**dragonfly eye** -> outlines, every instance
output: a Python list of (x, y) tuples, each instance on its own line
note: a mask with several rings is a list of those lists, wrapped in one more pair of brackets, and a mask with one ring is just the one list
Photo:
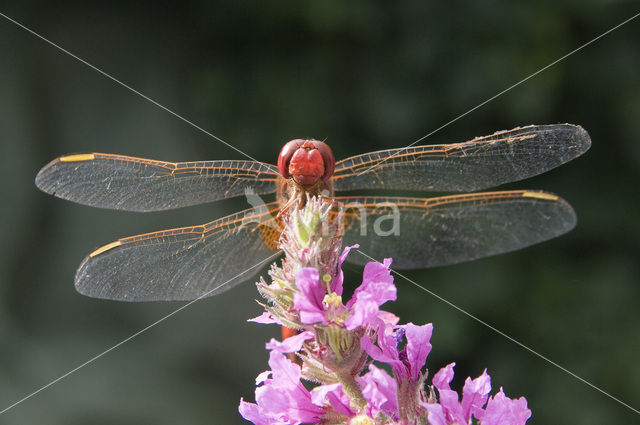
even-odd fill
[(289, 169), (289, 164), (291, 159), (293, 155), (300, 147), (304, 141), (300, 139), (295, 139), (286, 143), (281, 150), (278, 159), (277, 165), (279, 171), (283, 178), (287, 179), (290, 178)]
[(322, 180), (327, 180), (333, 175), (335, 167), (335, 158), (333, 153), (330, 147), (325, 143), (317, 140), (313, 140), (312, 142), (314, 146), (320, 153), (323, 159), (324, 165), (324, 172), (322, 176)]
[(293, 155), (302, 145), (304, 141), (300, 139), (295, 139), (286, 143), (280, 152), (277, 163), (278, 169), (283, 178), (287, 179), (291, 177), (289, 171), (289, 164)]

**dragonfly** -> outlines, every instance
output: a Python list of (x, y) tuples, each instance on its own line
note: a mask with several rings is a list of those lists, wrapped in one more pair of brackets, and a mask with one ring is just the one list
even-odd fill
[[(353, 156), (336, 162), (328, 145), (315, 140), (294, 140), (286, 144), (280, 153), (277, 165), (249, 160), (222, 160), (187, 162), (169, 162), (103, 153), (84, 153), (61, 156), (42, 168), (34, 179), (38, 188), (59, 198), (90, 206), (118, 210), (144, 212), (167, 210), (251, 194), (262, 195), (276, 193), (277, 200), (200, 225), (176, 228), (122, 238), (95, 249), (82, 262), (75, 275), (75, 287), (82, 295), (122, 301), (190, 300), (218, 294), (254, 277), (279, 250), (278, 241), (282, 230), (283, 211), (304, 200), (307, 195), (323, 196), (338, 204), (344, 217), (342, 233), (344, 245), (359, 244), (363, 253), (375, 259), (392, 257), (394, 269), (416, 269), (454, 264), (512, 251), (551, 239), (571, 230), (576, 224), (576, 213), (565, 200), (552, 193), (532, 190), (478, 191), (531, 177), (555, 168), (583, 154), (591, 145), (590, 137), (582, 127), (568, 124), (522, 126), (464, 142), (389, 149)], [(373, 189), (454, 193), (435, 197), (336, 195), (336, 193)], [(382, 229), (381, 221), (393, 214), (400, 231)], [(350, 256), (349, 261), (362, 265), (370, 260), (363, 256)]]

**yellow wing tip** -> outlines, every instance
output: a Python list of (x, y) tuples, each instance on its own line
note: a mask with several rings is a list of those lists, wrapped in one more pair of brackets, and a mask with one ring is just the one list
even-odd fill
[(527, 191), (522, 194), (523, 197), (533, 198), (547, 200), (554, 201), (556, 201), (560, 198), (556, 195), (550, 194), (551, 193), (541, 192), (537, 192)]
[(78, 162), (83, 161), (92, 160), (96, 157), (95, 156), (94, 154), (73, 154), (75, 155), (70, 155), (61, 157), (58, 159), (62, 162)]
[(89, 258), (90, 256), (92, 258), (101, 254), (116, 247), (121, 245), (121, 241), (116, 241), (111, 243), (110, 243), (98, 248), (89, 254)]

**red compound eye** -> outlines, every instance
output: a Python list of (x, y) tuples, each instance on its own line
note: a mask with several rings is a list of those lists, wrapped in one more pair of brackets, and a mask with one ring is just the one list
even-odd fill
[(285, 178), (293, 177), (299, 184), (310, 185), (316, 183), (319, 179), (326, 180), (332, 176), (335, 168), (335, 160), (332, 152), (328, 145), (323, 142), (315, 140), (308, 140), (296, 139), (287, 143), (282, 149), (278, 158), (278, 168), (281, 174)]
[(319, 141), (313, 141), (314, 145), (321, 155), (323, 159), (324, 163), (325, 170), (322, 179), (325, 180), (329, 179), (333, 175), (335, 168), (335, 158), (333, 153), (330, 147), (326, 143)]
[(288, 142), (284, 146), (281, 150), (279, 155), (277, 164), (279, 171), (283, 178), (290, 179), (289, 168), (289, 164), (292, 157), (295, 152), (301, 147), (304, 142), (302, 139), (296, 139)]

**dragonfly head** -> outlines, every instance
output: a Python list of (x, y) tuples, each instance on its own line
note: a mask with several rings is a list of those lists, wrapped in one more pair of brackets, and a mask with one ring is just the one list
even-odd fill
[(287, 179), (291, 178), (298, 183), (304, 186), (312, 186), (320, 180), (328, 180), (333, 174), (335, 166), (335, 158), (329, 146), (323, 142), (316, 140), (312, 140), (294, 139), (285, 144), (280, 153), (278, 159), (278, 168), (282, 176)]

